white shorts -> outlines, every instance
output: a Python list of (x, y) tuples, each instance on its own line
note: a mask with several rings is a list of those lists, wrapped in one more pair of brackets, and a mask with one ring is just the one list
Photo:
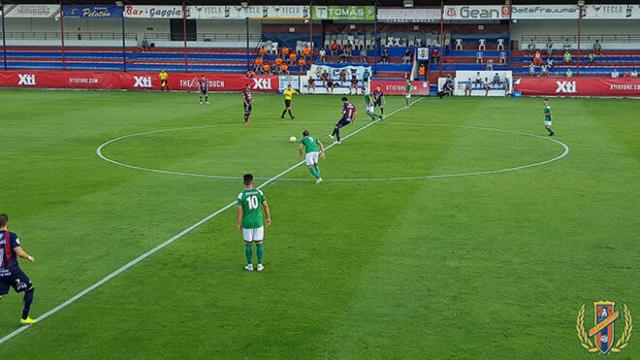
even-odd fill
[(552, 122), (550, 121), (546, 121), (545, 119), (544, 124), (546, 126), (551, 126), (552, 124)]
[(244, 228), (242, 229), (243, 239), (246, 242), (262, 241), (264, 237), (264, 227), (259, 227), (261, 228), (249, 229)]
[(373, 114), (375, 110), (373, 109), (375, 109), (374, 106), (369, 106), (366, 108), (366, 112), (369, 114)]
[(410, 99), (411, 97), (411, 93), (407, 93), (406, 95), (405, 93), (405, 98)]
[(306, 153), (306, 165), (309, 166), (313, 166), (317, 164), (318, 163), (319, 153), (320, 152), (308, 152), (310, 153)]

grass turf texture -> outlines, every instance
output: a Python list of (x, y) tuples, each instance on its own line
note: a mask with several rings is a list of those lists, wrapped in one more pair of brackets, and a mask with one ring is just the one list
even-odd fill
[[(244, 259), (242, 242), (235, 230), (234, 210), (226, 212), (50, 318), (0, 346), (1, 358), (94, 359), (214, 358), (219, 359), (271, 358), (330, 359), (424, 358), (451, 359), (586, 359), (594, 357), (579, 346), (574, 323), (580, 306), (587, 303), (586, 328), (593, 326), (592, 301), (606, 299), (628, 304), (636, 320), (640, 310), (638, 232), (640, 158), (638, 101), (624, 100), (551, 99), (557, 138), (572, 147), (568, 157), (545, 166), (505, 174), (433, 180), (329, 182), (315, 186), (304, 166), (297, 169), (281, 180), (264, 188), (272, 209), (274, 225), (267, 231), (265, 273), (241, 272)], [(134, 258), (233, 200), (242, 187), (239, 181), (160, 175), (117, 167), (96, 157), (96, 146), (118, 136), (161, 129), (214, 126), (145, 135), (112, 144), (103, 151), (110, 158), (138, 166), (203, 174), (239, 176), (247, 170), (267, 179), (297, 162), (296, 146), (287, 139), (306, 128), (324, 140), (339, 116), (339, 96), (298, 96), (294, 101), (295, 121), (279, 120), (281, 97), (257, 94), (251, 127), (243, 127), (239, 94), (212, 95), (210, 106), (198, 105), (196, 94), (168, 93), (2, 91), (2, 200), (0, 210), (12, 215), (12, 229), (20, 234), (24, 247), (39, 260), (22, 266), (36, 284), (35, 316), (47, 311)], [(430, 175), (489, 170), (541, 161), (561, 154), (563, 148), (544, 139), (473, 129), (425, 124), (472, 125), (544, 135), (541, 99), (429, 99), (421, 101), (330, 150), (320, 166), (326, 180)], [(0, 303), (0, 332), (2, 336), (16, 329), (22, 298), (12, 293)], [(629, 346), (615, 358), (631, 359), (640, 357), (640, 339), (634, 333)], [(386, 112), (402, 107), (404, 98), (390, 96)], [(368, 122), (358, 98), (359, 120), (347, 133)]]

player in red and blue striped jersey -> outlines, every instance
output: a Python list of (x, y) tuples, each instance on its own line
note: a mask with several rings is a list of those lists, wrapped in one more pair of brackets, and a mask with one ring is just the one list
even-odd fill
[(200, 95), (200, 104), (204, 103), (209, 104), (208, 97), (208, 81), (204, 75), (202, 75), (202, 76), (198, 83)]
[(342, 98), (343, 105), (342, 114), (342, 118), (337, 122), (335, 127), (329, 137), (336, 140), (336, 144), (341, 144), (340, 131), (341, 128), (354, 122), (355, 122), (356, 110), (355, 106), (349, 102), (347, 96)]
[(22, 248), (18, 236), (8, 230), (9, 217), (5, 214), (0, 214), (0, 299), (7, 295), (11, 287), (17, 292), (24, 292), (24, 305), (22, 315), (20, 322), (23, 324), (32, 325), (37, 321), (29, 317), (30, 308), (34, 295), (34, 288), (28, 276), (21, 270), (17, 260), (18, 256), (31, 262), (35, 261), (34, 257), (25, 252)]
[(244, 113), (244, 119), (245, 125), (249, 125), (250, 123), (249, 117), (250, 117), (252, 110), (252, 100), (251, 85), (247, 84), (244, 89), (242, 95), (243, 95)]

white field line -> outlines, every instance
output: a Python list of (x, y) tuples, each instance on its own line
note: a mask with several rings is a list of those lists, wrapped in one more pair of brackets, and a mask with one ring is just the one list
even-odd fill
[[(563, 158), (569, 154), (569, 146), (555, 138), (511, 130), (493, 128), (469, 125), (443, 124), (435, 123), (423, 123), (389, 122), (393, 125), (424, 126), (455, 127), (473, 129), (528, 136), (556, 143), (563, 148), (563, 152), (559, 155), (550, 159), (506, 168), (462, 173), (442, 174), (415, 176), (380, 177), (360, 178), (335, 178), (325, 179), (325, 182), (380, 182), (399, 181), (426, 180), (485, 175), (489, 175), (517, 171), (545, 165)], [(127, 135), (106, 142), (97, 149), (97, 153), (100, 158), (115, 165), (131, 169), (156, 173), (181, 176), (206, 178), (224, 180), (233, 180), (237, 181), (241, 178), (238, 176), (212, 175), (147, 168), (116, 161), (105, 156), (102, 152), (105, 147), (115, 142), (129, 138), (157, 133), (212, 127), (217, 125), (208, 125), (206, 126), (177, 128), (151, 131)], [(308, 182), (308, 180), (302, 179), (282, 179), (278, 181), (295, 182)], [(256, 177), (257, 180), (265, 180), (270, 179)]]
[[(209, 221), (225, 211), (233, 207), (236, 203), (235, 201), (228, 204), (203, 218), (152, 249), (139, 256), (111, 273), (67, 300), (41, 315), (36, 319), (39, 323), (72, 304), (107, 282), (173, 243)], [(258, 190), (270, 184), (305, 163), (301, 161), (263, 182), (258, 188)], [(5, 343), (29, 329), (30, 325), (25, 325), (0, 338), (0, 345)], [(344, 141), (356, 135), (378, 122), (378, 120), (372, 121), (343, 137)], [(393, 111), (386, 116), (389, 117), (404, 109), (403, 107)], [(100, 156), (99, 150), (109, 143), (108, 142), (99, 146), (96, 152)], [(412, 105), (425, 98), (420, 98), (409, 104)], [(327, 150), (335, 146), (335, 143), (326, 147)], [(109, 142), (116, 141), (115, 139)], [(102, 159), (112, 162), (107, 159)]]

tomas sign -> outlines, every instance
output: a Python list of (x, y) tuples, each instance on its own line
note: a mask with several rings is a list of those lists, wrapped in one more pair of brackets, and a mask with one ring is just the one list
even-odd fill
[(312, 18), (315, 20), (361, 20), (374, 21), (376, 18), (376, 10), (375, 6), (312, 6)]

